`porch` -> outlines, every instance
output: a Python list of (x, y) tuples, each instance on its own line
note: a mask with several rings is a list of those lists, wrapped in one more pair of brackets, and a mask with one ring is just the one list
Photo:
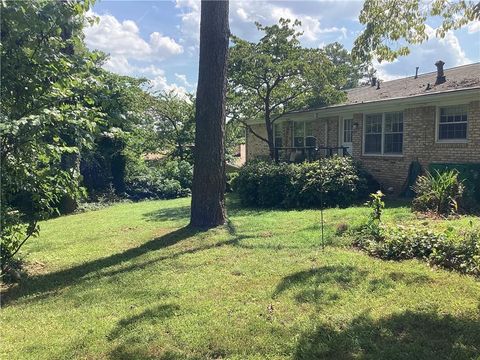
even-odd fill
[(274, 159), (276, 163), (283, 162), (293, 163), (306, 162), (304, 161), (310, 162), (318, 160), (322, 158), (326, 158), (331, 157), (335, 155), (342, 156), (350, 156), (348, 150), (349, 148), (345, 146), (337, 146), (333, 147), (325, 146), (306, 146), (302, 147), (275, 147)]

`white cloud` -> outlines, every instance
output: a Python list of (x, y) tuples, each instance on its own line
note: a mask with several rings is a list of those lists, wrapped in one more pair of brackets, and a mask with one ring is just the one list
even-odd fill
[(429, 36), (429, 40), (420, 45), (410, 46), (411, 53), (407, 56), (398, 58), (395, 62), (389, 63), (385, 62), (374, 64), (379, 78), (385, 81), (391, 80), (402, 77), (411, 76), (415, 74), (415, 68), (419, 66), (419, 73), (424, 73), (436, 71), (436, 68), (434, 64), (437, 60), (441, 60), (445, 62), (445, 68), (449, 68), (471, 63), (472, 61), (466, 54), (462, 48), (458, 39), (453, 32), (448, 32), (444, 38), (435, 38), (435, 29), (427, 25), (426, 31)]
[(426, 30), (430, 40), (416, 47), (429, 54), (433, 53), (440, 59), (441, 59), (451, 66), (458, 66), (467, 64), (472, 62), (466, 55), (462, 48), (458, 39), (452, 31), (447, 32), (444, 38), (434, 38), (435, 34), (435, 30), (431, 27), (427, 25)]
[(91, 49), (97, 49), (107, 53), (113, 56), (123, 56), (127, 58), (138, 59), (146, 59), (154, 56), (157, 58), (164, 58), (182, 53), (184, 48), (173, 39), (156, 32), (150, 34), (149, 42), (145, 41), (141, 36), (137, 25), (133, 20), (118, 21), (113, 15), (100, 15), (90, 12), (89, 15), (94, 15), (100, 20), (92, 26), (88, 26), (84, 30), (86, 44)]
[(347, 29), (344, 27), (339, 28), (335, 26), (335, 27), (324, 28), (319, 30), (319, 33), (335, 33), (339, 32), (341, 33), (343, 38), (346, 38), (347, 36)]
[(303, 32), (303, 36), (309, 41), (313, 41), (317, 40), (321, 30), (320, 25), (320, 19), (309, 16), (304, 16), (294, 13), (290, 8), (284, 7), (280, 7), (274, 6), (271, 10), (269, 18), (270, 22), (277, 22), (279, 18), (290, 19), (292, 22), (297, 19), (302, 22), (301, 28)]
[(240, 19), (245, 22), (249, 21), (249, 17), (245, 10), (242, 8), (238, 8), (236, 11), (237, 14)]
[(127, 57), (120, 55), (109, 56), (109, 57), (103, 66), (106, 70), (122, 75), (135, 76), (140, 76), (153, 77), (161, 75), (164, 76), (164, 71), (156, 66), (152, 64), (145, 66), (138, 66), (132, 65), (129, 61)]
[(164, 75), (160, 75), (153, 78), (150, 82), (152, 87), (151, 91), (164, 91), (168, 92), (172, 91), (181, 97), (186, 99), (187, 97), (187, 91), (185, 88), (174, 83), (169, 84), (165, 76)]
[(467, 30), (469, 34), (474, 34), (472, 33), (480, 32), (480, 20), (477, 20), (472, 22), (467, 25)]
[[(300, 29), (303, 33), (302, 40), (308, 45), (317, 45), (316, 43), (319, 39), (323, 40), (334, 33), (340, 33), (342, 38), (346, 38), (347, 30), (345, 27), (340, 27), (334, 26), (322, 28), (321, 18), (323, 13), (331, 15), (337, 12), (339, 17), (342, 12), (349, 12), (353, 11), (356, 15), (359, 11), (358, 2), (353, 1), (348, 4), (344, 2), (299, 2), (295, 4), (295, 9), (304, 10), (301, 12), (295, 11), (293, 7), (290, 3), (275, 1), (265, 1), (245, 0), (243, 1), (230, 1), (230, 25), (232, 33), (249, 40), (257, 39), (259, 35), (254, 24), (257, 21), (265, 25), (271, 25), (278, 22), (280, 18), (293, 20), (298, 19), (302, 24)], [(180, 16), (181, 24), (179, 28), (182, 33), (182, 38), (188, 39), (194, 43), (198, 49), (200, 17), (200, 3), (195, 0), (176, 0), (176, 7), (182, 11)]]
[(389, 67), (391, 68), (393, 64), (397, 64), (401, 61), (397, 59), (390, 63), (386, 62), (379, 63), (378, 61), (373, 61), (373, 66), (376, 70), (376, 77), (382, 81), (388, 81), (398, 79), (406, 76), (406, 74), (390, 73), (388, 69)]
[(135, 70), (133, 66), (129, 63), (127, 58), (124, 56), (120, 56), (116, 55), (118, 56), (110, 56), (107, 60), (103, 66), (106, 70), (122, 75), (131, 75)]
[(153, 52), (158, 54), (165, 53), (172, 55), (179, 54), (183, 52), (183, 48), (180, 44), (176, 43), (174, 39), (166, 36), (162, 36), (159, 32), (153, 32), (150, 36), (150, 41), (151, 47)]
[[(185, 96), (187, 92), (185, 88), (174, 83), (169, 83), (164, 71), (160, 68), (151, 62), (156, 61), (180, 54), (184, 51), (183, 46), (176, 42), (173, 38), (165, 36), (158, 32), (152, 32), (147, 41), (142, 38), (139, 28), (135, 22), (131, 20), (120, 21), (112, 15), (99, 15), (89, 11), (89, 16), (96, 16), (99, 20), (97, 23), (84, 29), (85, 37), (85, 42), (90, 49), (97, 49), (109, 54), (109, 57), (103, 66), (107, 70), (123, 75), (142, 77), (146, 77), (150, 79), (151, 83), (151, 91), (173, 91), (177, 93), (181, 96)], [(188, 84), (185, 76), (184, 83)]]
[(190, 40), (191, 42), (192, 40), (196, 43), (200, 42), (199, 41), (200, 13), (200, 2), (193, 0), (176, 0), (176, 4), (175, 7), (181, 11), (180, 17), (181, 23), (179, 29), (186, 41)]
[(188, 81), (185, 74), (181, 74), (175, 73), (175, 77), (186, 87), (188, 88), (192, 88), (195, 86), (189, 82)]

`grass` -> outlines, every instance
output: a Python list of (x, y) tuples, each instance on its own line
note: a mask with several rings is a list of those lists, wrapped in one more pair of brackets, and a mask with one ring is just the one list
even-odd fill
[[(467, 359), (480, 357), (480, 283), (474, 278), (430, 267), (420, 261), (388, 262), (372, 258), (349, 247), (348, 240), (335, 234), (338, 224), (358, 225), (368, 212), (363, 207), (325, 210), (327, 248), (319, 248), (319, 211), (258, 211), (239, 208), (231, 201), (228, 226), (199, 233), (188, 228), (189, 199), (116, 205), (105, 209), (55, 219), (41, 223), (41, 236), (29, 242), (22, 253), (32, 272), (21, 284), (4, 290), (1, 314), (2, 338), (0, 357), (7, 359), (381, 359)], [(442, 227), (464, 227), (472, 218), (443, 221), (416, 220), (407, 207), (395, 203), (384, 212), (387, 221)]]

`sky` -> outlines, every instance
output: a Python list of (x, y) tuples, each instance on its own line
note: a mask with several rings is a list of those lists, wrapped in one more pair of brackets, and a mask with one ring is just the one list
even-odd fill
[[(85, 41), (90, 50), (98, 49), (110, 55), (103, 67), (117, 74), (150, 78), (153, 89), (158, 90), (174, 91), (180, 94), (195, 92), (198, 73), (200, 2), (195, 0), (158, 1), (106, 0), (98, 0), (89, 13), (98, 18), (98, 23), (85, 29)], [(321, 47), (336, 40), (350, 50), (355, 39), (362, 30), (362, 26), (358, 21), (358, 16), (362, 7), (362, 0), (328, 1), (282, 1), (230, 0), (230, 30), (234, 34), (250, 41), (258, 40), (261, 34), (256, 30), (255, 20), (267, 26), (276, 23), (280, 18), (299, 19), (302, 23), (301, 29), (304, 33), (300, 40), (305, 47)], [(411, 53), (391, 63), (374, 64), (378, 75), (383, 81), (414, 75), (416, 66), (420, 66), (419, 73), (435, 71), (434, 63), (438, 60), (443, 60), (448, 68), (480, 61), (480, 21), (471, 23), (463, 28), (449, 33), (442, 40), (433, 37), (436, 19), (429, 19), (427, 28), (432, 35), (428, 41), (420, 45), (411, 47)]]

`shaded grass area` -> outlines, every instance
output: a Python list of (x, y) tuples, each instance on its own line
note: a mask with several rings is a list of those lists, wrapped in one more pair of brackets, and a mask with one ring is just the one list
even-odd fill
[[(348, 247), (349, 239), (336, 235), (338, 224), (353, 226), (362, 222), (368, 210), (361, 207), (325, 210), (327, 248), (320, 249), (319, 211), (275, 211), (240, 209), (232, 198), (229, 204), (229, 223), (225, 227), (202, 232), (188, 229), (189, 198), (118, 205), (97, 211), (55, 219), (41, 224), (41, 237), (30, 242), (24, 250), (25, 261), (35, 266), (31, 275), (19, 285), (3, 291), (1, 312), (2, 336), (1, 357), (11, 359), (287, 359), (467, 359), (480, 357), (480, 283), (471, 277), (432, 268), (418, 261), (390, 262), (375, 259)], [(474, 218), (463, 218), (446, 221), (417, 221), (405, 205), (396, 203), (385, 211), (385, 221), (408, 223), (437, 227), (462, 227)]]

